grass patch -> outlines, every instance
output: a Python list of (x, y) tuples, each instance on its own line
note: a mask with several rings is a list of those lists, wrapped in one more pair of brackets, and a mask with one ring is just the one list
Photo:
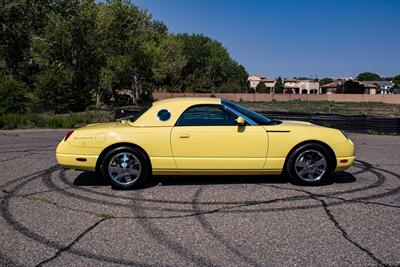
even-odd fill
[(32, 197), (29, 198), (35, 201), (38, 201), (50, 203), (50, 201), (47, 197), (41, 196), (34, 196)]
[(0, 115), (0, 129), (32, 128), (74, 128), (83, 126), (90, 123), (110, 121), (110, 113), (103, 111), (90, 111), (86, 112), (76, 113), (62, 114), (58, 114), (44, 113), (38, 114), (34, 113), (30, 114), (6, 114)]
[(102, 218), (109, 219), (114, 217), (111, 213), (103, 212), (99, 212), (95, 214), (97, 215), (96, 216), (100, 218)]
[(355, 115), (382, 116), (380, 117), (400, 117), (400, 104), (390, 104), (379, 102), (345, 102), (323, 101), (314, 101), (294, 100), (289, 101), (279, 101), (257, 102), (245, 102), (239, 103), (258, 111), (262, 111), (266, 112), (270, 111), (283, 112), (315, 113), (328, 114)]

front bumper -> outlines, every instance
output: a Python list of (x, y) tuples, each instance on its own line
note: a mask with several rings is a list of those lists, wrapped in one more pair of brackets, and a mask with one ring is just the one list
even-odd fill
[(355, 157), (356, 156), (352, 156), (348, 157), (338, 157), (337, 160), (337, 165), (335, 171), (342, 171), (347, 169), (354, 163)]
[(339, 152), (336, 158), (337, 162), (335, 171), (342, 171), (347, 169), (354, 163), (355, 159), (355, 147), (353, 142), (349, 139), (347, 139), (347, 141), (342, 143), (336, 147), (335, 147), (337, 152)]

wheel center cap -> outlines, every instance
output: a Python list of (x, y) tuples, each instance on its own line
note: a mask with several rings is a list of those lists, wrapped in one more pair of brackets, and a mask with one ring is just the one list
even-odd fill
[(121, 166), (125, 169), (126, 168), (128, 164), (124, 162), (124, 163), (121, 164)]

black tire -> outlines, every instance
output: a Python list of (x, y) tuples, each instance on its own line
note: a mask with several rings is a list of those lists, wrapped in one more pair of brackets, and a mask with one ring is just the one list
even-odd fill
[[(151, 172), (150, 168), (150, 164), (147, 159), (145, 155), (139, 150), (133, 147), (124, 146), (114, 148), (107, 152), (103, 159), (100, 170), (104, 178), (111, 184), (113, 188), (120, 189), (131, 189), (140, 188), (150, 176)], [(113, 172), (111, 168), (116, 168), (128, 172), (128, 169), (137, 172), (138, 174), (127, 174), (120, 180), (116, 179), (118, 176), (118, 172)], [(124, 169), (126, 167), (130, 167), (128, 163), (124, 162), (118, 165), (116, 162), (120, 157), (124, 157), (124, 155), (127, 155), (128, 160), (133, 167)], [(115, 166), (110, 166), (110, 161), (114, 161), (111, 165)], [(121, 166), (123, 164), (127, 165), (125, 167)], [(129, 183), (128, 178), (132, 180)], [(137, 170), (140, 169), (140, 172)], [(121, 173), (122, 175), (125, 173)]]
[[(328, 183), (330, 180), (332, 175), (334, 164), (333, 165), (334, 159), (327, 149), (323, 146), (319, 144), (315, 143), (309, 143), (300, 146), (291, 153), (288, 157), (285, 170), (284, 171), (289, 177), (293, 184), (302, 185), (319, 185)], [(318, 169), (316, 163), (312, 164), (311, 158), (313, 158), (320, 163), (321, 166)], [(324, 169), (322, 158), (324, 156), (326, 162), (325, 171), (321, 171)], [(304, 160), (308, 155), (310, 163), (309, 164), (308, 160)], [(308, 171), (309, 169), (311, 173), (315, 173), (309, 176)], [(307, 165), (304, 167), (300, 165), (306, 164)], [(304, 171), (303, 176), (299, 175)], [(296, 161), (298, 162), (296, 165)]]

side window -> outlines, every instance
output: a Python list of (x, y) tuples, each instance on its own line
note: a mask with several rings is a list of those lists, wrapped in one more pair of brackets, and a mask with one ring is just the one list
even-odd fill
[(198, 106), (194, 106), (187, 109), (181, 116), (176, 125), (177, 126), (229, 126), (236, 125), (235, 121), (237, 117), (236, 115), (231, 113), (227, 111), (223, 108), (219, 106), (213, 105), (202, 105)]
[(162, 109), (157, 113), (157, 117), (158, 117), (160, 121), (165, 121), (169, 120), (170, 116), (171, 118), (171, 114), (168, 110), (164, 109)]

